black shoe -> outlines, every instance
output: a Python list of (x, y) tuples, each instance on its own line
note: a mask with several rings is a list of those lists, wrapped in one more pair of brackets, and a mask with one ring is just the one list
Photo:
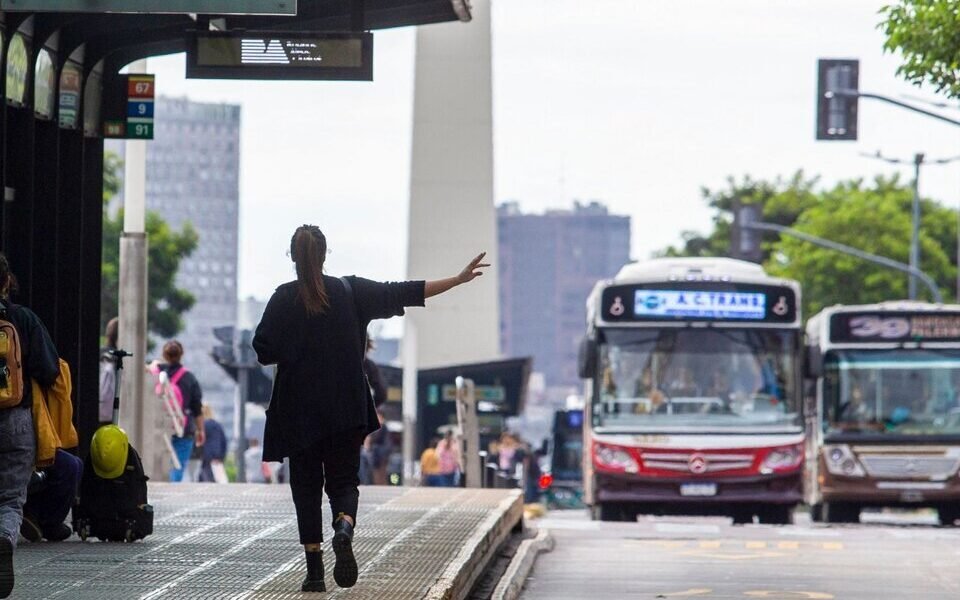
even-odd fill
[(43, 531), (43, 537), (50, 542), (58, 542), (63, 541), (70, 537), (73, 532), (71, 528), (64, 523), (57, 524), (58, 525)]
[(324, 579), (324, 569), (321, 551), (305, 551), (306, 558), (307, 574), (301, 585), (301, 591), (306, 592), (325, 592), (326, 590)]
[(6, 537), (0, 536), (0, 598), (7, 598), (12, 592), (14, 585), (13, 554), (13, 543)]
[(336, 558), (334, 573), (334, 578), (338, 586), (342, 588), (349, 588), (356, 584), (358, 576), (358, 568), (352, 547), (354, 529), (352, 525), (343, 518), (339, 518), (334, 524), (334, 534), (332, 545)]
[(20, 528), (20, 535), (27, 540), (34, 543), (41, 541), (44, 536), (35, 518), (24, 513)]

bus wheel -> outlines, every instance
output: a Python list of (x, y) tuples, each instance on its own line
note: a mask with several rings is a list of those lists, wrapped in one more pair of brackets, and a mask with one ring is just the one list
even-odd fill
[(960, 505), (956, 504), (950, 505), (942, 505), (938, 507), (939, 519), (942, 526), (954, 526), (959, 519), (960, 521)]
[(760, 524), (785, 525), (793, 524), (793, 507), (789, 505), (768, 505), (760, 508), (758, 516)]
[(812, 522), (823, 522), (823, 505), (818, 503), (810, 506), (810, 514)]
[(619, 505), (608, 503), (597, 503), (591, 507), (591, 516), (592, 520), (609, 521), (622, 521), (624, 511)]
[(823, 520), (828, 523), (859, 523), (860, 506), (855, 504), (843, 503), (837, 503), (823, 503), (822, 508)]
[(752, 508), (735, 508), (731, 514), (734, 525), (752, 524), (754, 515)]

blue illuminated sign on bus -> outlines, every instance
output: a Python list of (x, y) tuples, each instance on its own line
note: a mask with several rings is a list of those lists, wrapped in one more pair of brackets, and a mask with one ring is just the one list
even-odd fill
[(640, 317), (660, 316), (669, 317), (691, 317), (717, 319), (734, 319), (763, 320), (766, 315), (766, 295), (761, 293), (731, 292), (712, 290), (666, 290), (642, 289), (635, 292), (634, 314)]

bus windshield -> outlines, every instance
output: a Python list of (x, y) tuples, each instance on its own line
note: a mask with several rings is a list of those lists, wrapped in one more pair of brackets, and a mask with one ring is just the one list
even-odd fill
[(927, 435), (960, 434), (960, 404), (957, 399), (960, 388), (960, 350), (909, 349), (905, 350), (833, 351), (826, 355), (824, 363), (824, 432), (831, 433), (867, 432), (906, 435)]
[(780, 431), (801, 428), (796, 376), (797, 333), (787, 330), (732, 328), (670, 328), (661, 329), (605, 330), (600, 350), (594, 400), (595, 425), (646, 431), (740, 429)]

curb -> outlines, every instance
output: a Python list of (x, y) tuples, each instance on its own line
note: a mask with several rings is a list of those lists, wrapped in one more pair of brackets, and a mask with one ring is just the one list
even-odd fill
[(506, 571), (501, 578), (491, 597), (491, 600), (516, 600), (519, 596), (525, 582), (534, 565), (539, 553), (552, 551), (554, 547), (554, 540), (547, 529), (541, 529), (533, 539), (529, 539), (522, 542)]

